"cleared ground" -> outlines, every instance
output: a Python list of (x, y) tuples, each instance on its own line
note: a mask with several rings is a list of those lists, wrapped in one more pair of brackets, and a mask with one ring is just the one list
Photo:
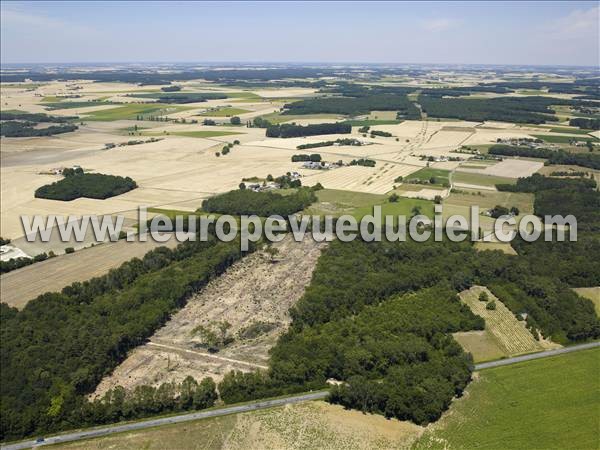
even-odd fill
[(589, 449), (598, 448), (598, 436), (600, 432), (600, 377), (600, 350), (594, 349), (544, 359), (526, 362), (482, 371), (468, 387), (464, 396), (454, 401), (449, 411), (437, 422), (429, 426), (413, 448), (418, 449), (471, 449), (475, 448), (512, 449), (536, 448), (541, 449)]
[[(151, 337), (149, 343), (133, 350), (127, 359), (108, 377), (103, 380), (95, 392), (99, 395), (117, 384), (129, 389), (141, 384), (159, 384), (166, 381), (182, 381), (188, 374), (198, 379), (209, 375), (217, 381), (227, 372), (233, 369), (248, 371), (267, 367), (268, 351), (290, 322), (289, 309), (302, 295), (322, 249), (327, 244), (319, 244), (310, 239), (298, 243), (289, 237), (274, 247), (280, 252), (273, 263), (265, 253), (259, 251), (234, 264), (222, 275), (208, 284), (206, 288), (194, 297), (160, 329)], [(217, 332), (218, 326), (224, 322), (228, 323), (227, 335), (234, 341), (216, 353), (209, 353), (204, 346), (205, 342), (201, 328)], [(244, 337), (243, 330), (260, 322), (270, 324), (269, 329), (260, 333), (255, 337)]]

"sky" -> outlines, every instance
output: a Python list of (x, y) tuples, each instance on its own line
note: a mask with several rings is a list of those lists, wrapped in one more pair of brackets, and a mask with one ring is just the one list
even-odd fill
[(321, 2), (20, 2), (1, 0), (1, 61), (3, 65), (16, 63), (164, 62), (311, 62), (334, 63), (352, 62), (381, 63), (493, 64), (598, 66), (600, 62), (600, 2)]

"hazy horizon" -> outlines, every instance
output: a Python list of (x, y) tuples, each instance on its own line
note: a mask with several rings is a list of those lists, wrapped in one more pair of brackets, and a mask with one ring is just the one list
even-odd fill
[(138, 3), (134, 2), (21, 2), (2, 1), (1, 61), (3, 65), (28, 64), (72, 64), (197, 63), (362, 64), (400, 64), (597, 67), (600, 63), (600, 8), (597, 2), (530, 2), (514, 3), (456, 2), (452, 3), (332, 2), (231, 2), (227, 3), (173, 2)]

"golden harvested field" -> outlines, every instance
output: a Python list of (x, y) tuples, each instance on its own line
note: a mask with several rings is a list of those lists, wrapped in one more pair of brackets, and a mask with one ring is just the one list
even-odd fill
[(586, 288), (574, 288), (578, 295), (587, 298), (593, 302), (597, 315), (600, 316), (600, 287), (590, 287)]
[[(359, 158), (376, 159), (376, 167), (346, 167), (336, 170), (318, 172), (300, 169), (300, 164), (290, 162), (298, 144), (335, 139), (349, 135), (326, 135), (295, 139), (265, 138), (265, 129), (227, 126), (202, 126), (200, 113), (210, 108), (238, 113), (244, 122), (258, 116), (275, 117), (285, 102), (315, 94), (315, 89), (297, 88), (280, 88), (237, 91), (233, 88), (199, 80), (192, 80), (181, 83), (184, 92), (233, 92), (233, 98), (214, 100), (163, 111), (169, 122), (126, 120), (106, 111), (117, 109), (124, 111), (153, 105), (131, 102), (140, 100), (127, 94), (160, 92), (160, 86), (140, 86), (124, 83), (97, 83), (82, 81), (38, 83), (32, 90), (24, 85), (1, 85), (1, 97), (5, 109), (66, 115), (77, 113), (88, 114), (97, 120), (84, 123), (77, 131), (49, 137), (23, 138), (2, 138), (0, 157), (2, 162), (0, 211), (2, 236), (15, 239), (23, 235), (19, 215), (48, 214), (113, 214), (134, 209), (139, 205), (190, 210), (194, 210), (209, 196), (236, 188), (244, 177), (278, 176), (290, 171), (300, 171), (305, 185), (323, 184), (327, 188), (381, 194), (388, 193), (398, 184), (394, 180), (399, 176), (406, 176), (425, 166), (419, 155), (446, 156), (460, 144), (490, 143), (509, 134), (520, 138), (540, 129), (519, 128), (509, 124), (450, 121), (407, 121), (394, 125), (376, 125), (371, 129), (392, 132), (392, 138), (359, 136), (357, 126), (353, 130), (354, 136), (372, 144), (358, 147), (334, 146), (310, 150), (322, 154), (326, 161), (349, 161)], [(105, 200), (78, 199), (71, 202), (59, 202), (32, 198), (35, 189), (47, 183), (58, 180), (59, 176), (39, 174), (77, 164), (90, 172), (129, 176), (138, 183), (139, 188), (125, 194)], [(531, 161), (517, 161), (520, 172), (508, 162), (486, 168), (515, 176), (535, 169)], [(124, 102), (120, 105), (95, 103), (86, 106), (45, 111), (49, 102), (93, 101)], [(462, 172), (463, 185), (486, 183), (481, 189), (492, 189), (495, 178)], [(278, 120), (297, 120), (311, 123), (338, 120), (342, 116), (320, 115), (316, 116), (280, 116)], [(161, 138), (158, 142), (104, 149), (106, 143), (121, 144), (133, 139), (145, 139), (143, 134)], [(440, 193), (424, 187), (421, 191), (408, 190), (405, 196), (431, 198)], [(234, 140), (241, 141), (227, 156), (216, 158), (215, 153)], [(241, 109), (229, 110), (234, 100), (248, 100)], [(201, 123), (175, 123), (173, 119), (196, 118)], [(129, 136), (127, 131), (138, 125), (140, 136)], [(228, 118), (216, 117), (218, 123), (228, 122)], [(212, 133), (239, 133), (218, 136)], [(65, 98), (76, 93), (76, 100)], [(106, 121), (98, 120), (109, 114)]]
[[(475, 286), (459, 294), (462, 301), (466, 303), (475, 314), (484, 318), (486, 325), (485, 331), (490, 333), (484, 339), (489, 342), (494, 341), (494, 345), (486, 346), (482, 344), (474, 345), (475, 340), (473, 336), (468, 339), (463, 339), (464, 342), (470, 345), (470, 349), (466, 347), (466, 351), (474, 350), (476, 359), (483, 360), (495, 351), (494, 346), (501, 350), (505, 356), (510, 356), (539, 351), (560, 346), (547, 341), (537, 341), (526, 327), (524, 321), (519, 321), (509, 309), (485, 287), (479, 286)], [(496, 310), (486, 310), (486, 302), (480, 301), (479, 296), (482, 292), (486, 292), (489, 299), (496, 302)]]
[(543, 166), (543, 162), (518, 159), (506, 159), (496, 164), (490, 165), (480, 169), (459, 167), (457, 170), (461, 172), (493, 176), (498, 177), (514, 178), (527, 177), (540, 170)]
[[(203, 290), (196, 295), (161, 328), (150, 339), (148, 343), (133, 350), (126, 360), (117, 367), (112, 374), (103, 380), (96, 389), (96, 396), (117, 385), (121, 385), (129, 390), (140, 384), (159, 384), (166, 381), (181, 381), (189, 374), (199, 379), (208, 375), (219, 381), (226, 372), (234, 369), (246, 371), (267, 367), (268, 351), (290, 322), (289, 309), (302, 295), (325, 243), (317, 243), (308, 238), (298, 244), (288, 235), (284, 241), (274, 245), (280, 251), (274, 263), (263, 252), (258, 251), (235, 263), (222, 275), (208, 284)], [(200, 329), (215, 330), (224, 320), (230, 324), (227, 335), (235, 340), (216, 353), (210, 353), (205, 349), (203, 335)], [(243, 337), (239, 332), (260, 322), (269, 324), (269, 329), (252, 338)]]
[(124, 240), (103, 244), (46, 260), (0, 275), (0, 296), (3, 302), (20, 309), (24, 307), (27, 302), (46, 292), (60, 291), (62, 288), (75, 282), (80, 282), (105, 274), (112, 268), (117, 267), (124, 262), (136, 257), (141, 258), (146, 253), (154, 248), (163, 245), (170, 247), (175, 247), (178, 243), (174, 238), (165, 244), (160, 244), (150, 239), (146, 242), (128, 242)]
[(56, 449), (87, 449), (91, 450), (112, 449), (174, 449), (178, 448), (195, 449), (328, 449), (336, 450), (357, 449), (407, 449), (423, 434), (424, 428), (408, 422), (400, 422), (396, 420), (387, 420), (382, 416), (365, 414), (321, 401), (310, 402), (174, 425), (164, 426), (138, 432), (124, 433), (102, 438), (60, 445)]

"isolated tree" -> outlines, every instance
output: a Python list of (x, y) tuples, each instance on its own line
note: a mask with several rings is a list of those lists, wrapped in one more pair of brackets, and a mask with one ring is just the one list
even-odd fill
[(478, 296), (479, 301), (486, 302), (490, 301), (489, 300), (489, 297), (487, 293), (487, 292), (484, 291), (480, 293), (479, 298)]
[(275, 259), (278, 254), (279, 256), (279, 250), (272, 245), (272, 243), (268, 243), (264, 251), (269, 257), (270, 262), (274, 262)]

